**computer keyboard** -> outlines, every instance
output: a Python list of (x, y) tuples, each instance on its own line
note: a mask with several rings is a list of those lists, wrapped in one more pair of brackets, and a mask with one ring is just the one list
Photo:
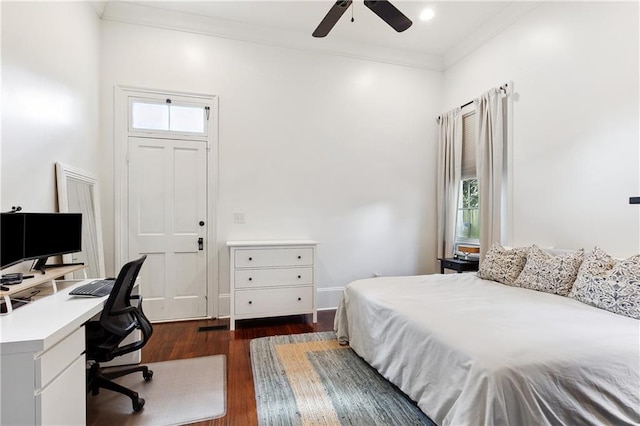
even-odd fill
[(116, 280), (110, 279), (103, 279), (101, 280), (95, 280), (87, 284), (78, 287), (70, 292), (69, 294), (74, 296), (97, 297), (102, 297), (110, 294), (111, 291)]

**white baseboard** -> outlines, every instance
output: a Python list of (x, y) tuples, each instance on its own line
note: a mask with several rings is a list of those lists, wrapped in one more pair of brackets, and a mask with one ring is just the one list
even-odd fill
[(339, 304), (341, 300), (343, 295), (344, 287), (334, 287), (330, 288), (317, 288), (317, 309), (320, 310), (335, 309)]
[(218, 307), (218, 318), (227, 317), (227, 319), (230, 315), (230, 294), (219, 294)]
[[(330, 288), (317, 288), (317, 310), (329, 310), (337, 308), (339, 303), (342, 298), (344, 287), (334, 287)], [(230, 315), (230, 294), (220, 294), (218, 302), (218, 318), (229, 317)]]

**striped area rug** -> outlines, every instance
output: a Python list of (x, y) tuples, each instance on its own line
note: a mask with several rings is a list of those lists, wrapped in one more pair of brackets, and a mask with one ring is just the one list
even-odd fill
[(321, 332), (260, 338), (252, 340), (250, 344), (259, 425), (404, 425), (435, 425), (412, 401), (365, 362), (350, 347), (339, 345), (333, 332)]

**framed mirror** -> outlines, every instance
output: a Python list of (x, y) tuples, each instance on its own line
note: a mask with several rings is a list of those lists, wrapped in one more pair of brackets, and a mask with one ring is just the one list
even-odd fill
[(105, 270), (99, 196), (98, 180), (95, 176), (81, 169), (58, 162), (56, 166), (56, 176), (59, 212), (83, 213), (82, 234), (82, 252), (63, 255), (64, 263), (82, 262), (88, 267), (83, 271), (76, 271), (73, 275), (73, 279), (83, 279), (85, 271), (87, 277), (92, 278), (105, 277)]

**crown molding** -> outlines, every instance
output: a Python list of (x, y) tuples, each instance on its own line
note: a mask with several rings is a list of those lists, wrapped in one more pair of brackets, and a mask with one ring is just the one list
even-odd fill
[(400, 50), (346, 41), (340, 41), (314, 38), (309, 34), (250, 25), (186, 13), (170, 11), (149, 6), (123, 2), (114, 2), (108, 1), (103, 9), (102, 20), (187, 32), (222, 38), (327, 54), (436, 71), (443, 71), (442, 57), (418, 52)]
[(91, 0), (89, 2), (92, 7), (99, 18), (102, 19), (108, 0)]
[(443, 58), (443, 70), (445, 71), (452, 66), (502, 32), (526, 15), (542, 3), (542, 1), (516, 1), (511, 3), (499, 13), (491, 19), (484, 23), (475, 31), (455, 46), (447, 51)]

